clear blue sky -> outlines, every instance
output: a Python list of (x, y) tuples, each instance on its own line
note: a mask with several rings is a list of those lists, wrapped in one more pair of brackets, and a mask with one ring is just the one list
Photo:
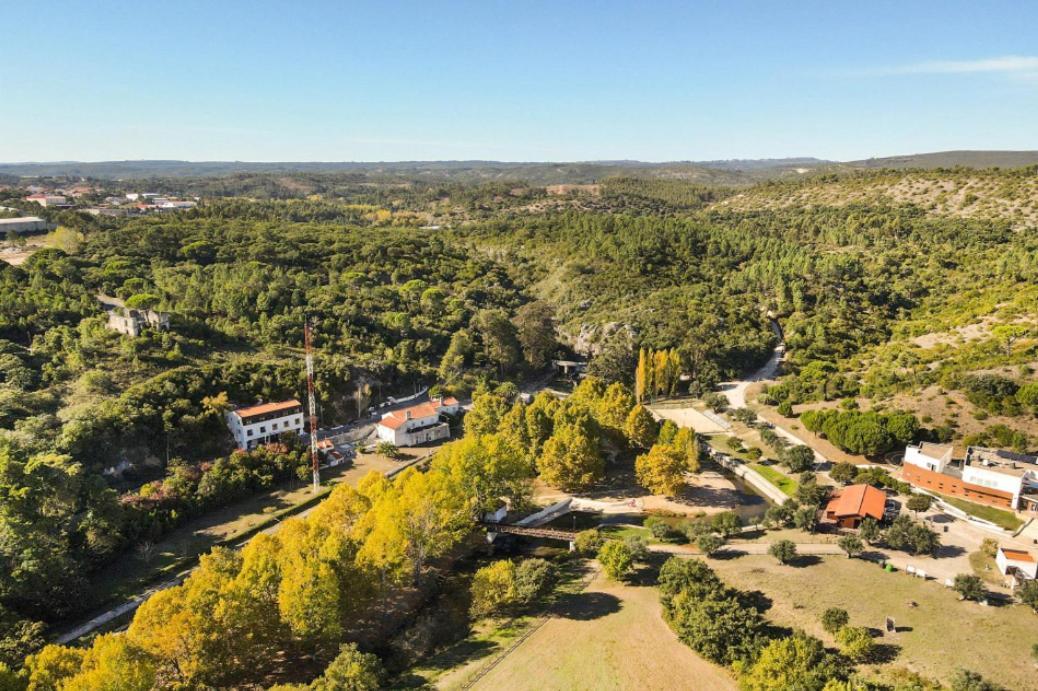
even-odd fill
[(576, 160), (617, 159), (674, 160), (811, 155), (840, 160), (946, 149), (1038, 149), (1038, 2), (876, 1), (649, 2), (498, 0), (463, 2), (330, 1), (84, 2), (7, 2), (0, 39), (0, 161), (172, 158), (196, 160), (424, 160), (437, 159)]

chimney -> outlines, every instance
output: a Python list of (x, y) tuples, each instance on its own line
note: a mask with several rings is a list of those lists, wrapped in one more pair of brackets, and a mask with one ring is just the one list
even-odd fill
[(412, 418), (412, 413), (410, 409), (406, 410), (405, 411), (405, 419), (407, 420), (411, 420)]

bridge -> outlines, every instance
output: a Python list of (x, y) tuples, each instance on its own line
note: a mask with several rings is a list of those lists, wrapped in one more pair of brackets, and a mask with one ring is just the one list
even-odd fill
[(510, 534), (528, 537), (557, 540), (571, 543), (576, 539), (576, 532), (548, 528), (526, 527), (508, 524), (488, 523), (483, 521), (482, 525), (487, 529), (489, 535), (498, 534)]

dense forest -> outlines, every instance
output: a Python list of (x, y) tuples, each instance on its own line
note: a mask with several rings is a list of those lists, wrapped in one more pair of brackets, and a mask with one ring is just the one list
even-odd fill
[[(87, 585), (93, 572), (142, 539), (152, 539), (185, 519), (294, 476), (306, 458), (293, 444), (253, 454), (233, 454), (221, 417), (229, 404), (303, 395), (302, 332), (305, 317), (315, 324), (319, 401), (324, 425), (352, 421), (374, 401), (426, 385), (464, 397), (540, 376), (555, 354), (588, 357), (598, 385), (574, 411), (510, 413), (512, 396), (483, 422), (484, 435), (504, 434), (495, 418), (524, 416), (510, 443), (525, 449), (522, 483), (535, 471), (560, 486), (593, 483), (601, 470), (593, 439), (601, 437), (649, 451), (653, 440), (621, 385), (633, 385), (640, 350), (667, 354), (668, 393), (700, 395), (764, 362), (782, 334), (787, 345), (786, 376), (760, 399), (783, 410), (843, 399), (847, 412), (808, 415), (804, 423), (861, 452), (884, 452), (907, 437), (890, 411), (916, 409), (904, 396), (960, 397), (975, 427), (959, 427), (960, 418), (921, 419), (951, 437), (1034, 449), (1038, 353), (1038, 238), (1017, 213), (1005, 221), (979, 214), (942, 214), (904, 200), (857, 195), (864, 181), (914, 173), (812, 176), (800, 183), (767, 183), (743, 193), (686, 179), (634, 176), (621, 169), (593, 188), (557, 195), (527, 180), (410, 180), (403, 176), (250, 173), (226, 177), (149, 179), (156, 191), (201, 196), (199, 208), (174, 214), (124, 218), (91, 217), (72, 210), (34, 210), (60, 226), (22, 265), (0, 264), (0, 664), (15, 667), (43, 642), (47, 624), (62, 622), (90, 607)], [(108, 329), (100, 294), (170, 313), (171, 329), (130, 339)], [(356, 532), (344, 549), (357, 570), (375, 568), (356, 556), (376, 534), (383, 487), (337, 499)], [(296, 646), (319, 640), (322, 665), (348, 637), (340, 627), (358, 613), (341, 609), (333, 632), (295, 630), (291, 610), (267, 635)], [(471, 522), (467, 496), (443, 489), (448, 514), (441, 554), (459, 544)], [(255, 577), (250, 560), (269, 563), (258, 548), (243, 555), (215, 555), (204, 572), (230, 581)], [(665, 488), (667, 467), (684, 464), (684, 451), (660, 448), (644, 456), (644, 475)], [(143, 632), (136, 644), (153, 656), (144, 674), (190, 674)], [(985, 189), (1005, 192), (1030, 184), (1034, 171), (984, 172)], [(804, 206), (780, 201), (818, 186), (830, 202)], [(12, 185), (0, 194), (2, 203), (25, 209), (24, 190)], [(281, 559), (307, 561), (312, 547), (301, 537)], [(876, 428), (869, 438), (849, 440), (852, 416)], [(400, 483), (402, 497), (410, 484), (442, 482), (436, 473)], [(103, 472), (122, 463), (131, 469), (118, 479)], [(204, 665), (197, 679), (224, 681)], [(479, 430), (479, 412), (465, 427)]]

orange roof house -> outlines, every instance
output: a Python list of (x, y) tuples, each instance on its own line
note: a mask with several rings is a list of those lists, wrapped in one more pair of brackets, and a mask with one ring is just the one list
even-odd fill
[(880, 521), (883, 517), (886, 500), (885, 492), (866, 484), (858, 484), (849, 486), (838, 491), (825, 508), (825, 517), (836, 522), (841, 527), (856, 528), (866, 516)]

